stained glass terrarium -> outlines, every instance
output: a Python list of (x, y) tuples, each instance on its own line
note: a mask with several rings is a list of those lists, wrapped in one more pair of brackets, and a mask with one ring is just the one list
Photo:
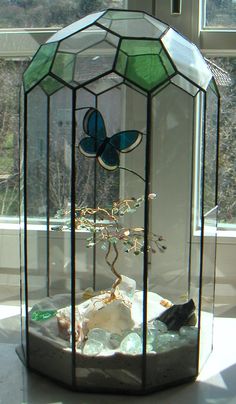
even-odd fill
[(21, 262), (22, 342), (19, 352), (28, 368), (35, 370), (76, 390), (112, 392), (145, 393), (194, 379), (211, 352), (214, 296), (215, 246), (217, 199), (218, 89), (206, 63), (196, 46), (164, 23), (143, 12), (110, 9), (86, 17), (59, 31), (40, 47), (24, 74), (20, 147), (21, 153)]

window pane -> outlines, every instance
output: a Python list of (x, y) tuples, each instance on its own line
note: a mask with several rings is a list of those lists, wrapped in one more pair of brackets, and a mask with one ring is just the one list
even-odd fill
[(204, 27), (209, 28), (213, 28), (236, 29), (236, 0), (205, 0), (205, 10)]
[(1, 89), (0, 96), (0, 215), (10, 216), (8, 215), (18, 216), (18, 174), (19, 170), (18, 165), (18, 153), (19, 109), (19, 92), (21, 84), (22, 71), (26, 68), (28, 62), (24, 61), (19, 61), (7, 60), (2, 58), (0, 61), (0, 85)]
[(219, 57), (217, 58), (211, 58), (211, 61), (220, 68), (217, 69), (213, 64), (212, 66), (218, 85), (221, 96), (220, 134), (219, 184), (219, 221), (223, 224), (236, 224), (236, 168), (235, 161), (236, 139), (236, 116), (235, 112), (236, 98), (236, 57)]
[(125, 8), (126, 0), (39, 0), (41, 1), (33, 0), (1, 0), (0, 5), (0, 28), (23, 28), (46, 27), (62, 27), (69, 24), (90, 13), (110, 7), (115, 8)]

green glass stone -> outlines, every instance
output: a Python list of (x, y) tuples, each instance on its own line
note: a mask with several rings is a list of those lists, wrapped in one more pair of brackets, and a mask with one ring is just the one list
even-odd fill
[(103, 329), (98, 328), (94, 328), (89, 331), (87, 335), (88, 340), (95, 340), (102, 343), (105, 347), (109, 339), (109, 335), (110, 336), (108, 332)]
[(159, 320), (155, 320), (154, 323), (154, 327), (156, 328), (157, 332), (158, 333), (163, 334), (161, 333), (166, 333), (168, 330), (167, 326), (166, 325), (166, 324)]
[(114, 333), (113, 333), (110, 335), (109, 344), (113, 350), (114, 349), (115, 349), (119, 347), (122, 340), (122, 336), (118, 334)]
[(198, 335), (198, 328), (193, 326), (182, 326), (179, 331), (179, 333), (181, 337), (186, 339), (189, 343), (197, 343)]
[(103, 349), (103, 343), (92, 339), (89, 339), (85, 344), (83, 350), (83, 354), (87, 355), (94, 356), (98, 355)]
[(57, 312), (57, 310), (43, 310), (41, 311), (34, 311), (31, 316), (31, 319), (35, 321), (44, 321), (56, 316)]
[(120, 345), (120, 350), (121, 352), (133, 355), (136, 354), (141, 354), (142, 352), (142, 341), (140, 337), (137, 333), (130, 333), (123, 339)]
[(174, 331), (172, 331), (170, 332), (157, 335), (157, 339), (155, 341), (155, 346), (154, 344), (155, 351), (160, 352), (167, 351), (171, 349), (179, 347), (181, 344), (182, 346), (182, 342), (180, 339), (179, 333)]
[(147, 344), (146, 347), (146, 352), (149, 352), (147, 353), (152, 352), (153, 352), (153, 348), (152, 344)]
[[(150, 326), (147, 330), (147, 333), (146, 338), (147, 344), (152, 344), (156, 337), (157, 332), (156, 328), (150, 328)], [(135, 332), (141, 337), (142, 340), (143, 334), (143, 328), (141, 327), (136, 329), (135, 328)]]
[(40, 86), (45, 92), (46, 94), (50, 96), (51, 95), (58, 90), (63, 87), (63, 84), (59, 82), (53, 78), (49, 76), (48, 76), (43, 80), (41, 81)]
[(73, 76), (75, 59), (75, 55), (70, 53), (57, 53), (53, 64), (52, 71), (53, 73), (64, 81), (68, 83), (69, 83), (73, 80)]
[(41, 46), (39, 50), (36, 54), (31, 63), (25, 72), (23, 78), (24, 83), (25, 91), (28, 91), (44, 77), (48, 74), (57, 48), (57, 43), (48, 43), (50, 44), (45, 44)]

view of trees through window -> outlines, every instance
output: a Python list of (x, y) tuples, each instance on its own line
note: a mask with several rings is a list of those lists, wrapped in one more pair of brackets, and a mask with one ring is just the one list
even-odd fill
[(0, 28), (24, 28), (47, 27), (62, 27), (67, 25), (90, 13), (99, 10), (103, 10), (109, 7), (116, 8), (125, 8), (125, 0), (39, 0), (0, 0)]
[[(235, 161), (236, 139), (236, 116), (235, 112), (236, 98), (236, 57), (218, 57), (210, 59), (222, 70), (218, 71), (217, 77), (218, 85), (221, 97), (220, 128), (220, 139), (219, 162), (219, 220), (221, 223), (236, 224), (236, 168)], [(227, 77), (225, 74), (227, 71)]]
[(208, 28), (223, 28), (236, 29), (236, 0), (205, 0), (205, 17), (204, 26)]
[(0, 86), (1, 90), (0, 95), (0, 214), (6, 216), (18, 216), (18, 199), (19, 168), (18, 147), (19, 117), (19, 96), (22, 79), (22, 74), (28, 63), (27, 61), (17, 61), (0, 58)]

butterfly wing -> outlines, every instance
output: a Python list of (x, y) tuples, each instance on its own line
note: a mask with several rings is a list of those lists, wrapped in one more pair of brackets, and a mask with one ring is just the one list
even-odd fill
[(138, 146), (142, 140), (142, 133), (136, 130), (128, 130), (126, 131), (122, 131), (115, 134), (110, 138), (109, 143), (116, 149), (120, 152), (126, 153), (129, 152)]
[(98, 155), (98, 160), (101, 166), (106, 169), (111, 171), (116, 169), (119, 165), (119, 157), (118, 153), (114, 147), (108, 142), (107, 142), (103, 150), (99, 156)]
[(97, 150), (98, 146), (95, 138), (91, 137), (85, 137), (87, 138), (83, 138), (79, 143), (78, 147), (81, 153), (86, 156), (89, 157), (96, 157), (97, 153)]
[(100, 112), (96, 109), (90, 108), (86, 113), (84, 117), (83, 124), (84, 132), (89, 136), (82, 139), (79, 143), (79, 149), (81, 153), (88, 157), (96, 157), (98, 150), (106, 138), (106, 133), (105, 124), (102, 116)]
[(83, 124), (84, 131), (88, 136), (96, 138), (99, 143), (101, 143), (106, 137), (106, 133), (105, 124), (103, 118), (101, 114), (98, 110), (94, 108), (90, 108), (87, 112), (84, 117)]

